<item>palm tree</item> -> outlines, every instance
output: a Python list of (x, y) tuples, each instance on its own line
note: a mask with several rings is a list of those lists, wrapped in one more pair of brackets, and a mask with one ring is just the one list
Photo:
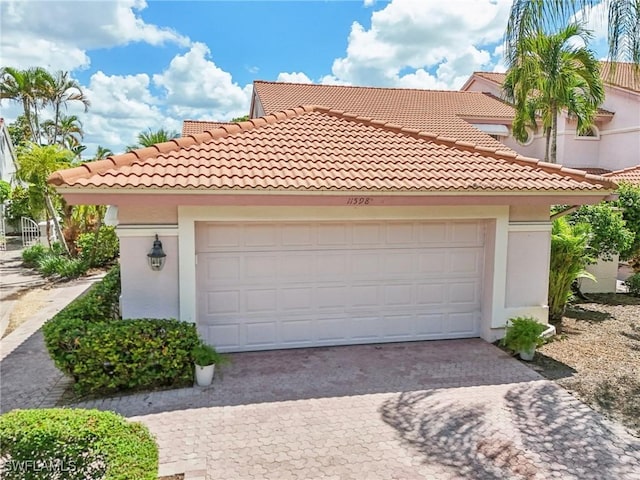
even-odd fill
[(509, 69), (503, 87), (506, 99), (514, 104), (516, 114), (513, 125), (514, 136), (521, 141), (527, 138), (526, 126), (537, 127), (537, 119), (541, 120), (546, 140), (545, 153), (545, 161), (556, 162), (557, 129), (558, 115), (565, 108), (569, 116), (576, 118), (579, 132), (585, 132), (592, 126), (598, 106), (604, 101), (604, 89), (599, 71), (599, 63), (591, 51), (584, 46), (575, 46), (574, 39), (581, 39), (586, 46), (591, 34), (579, 24), (572, 23), (553, 35), (538, 31), (522, 38), (516, 51), (517, 62)]
[(163, 129), (152, 131), (150, 128), (148, 131), (139, 133), (137, 137), (139, 143), (127, 146), (126, 149), (128, 151), (151, 146), (155, 144), (167, 142), (180, 136), (176, 131), (170, 131)]
[(111, 149), (98, 145), (98, 146), (94, 155), (93, 160), (101, 160), (113, 155), (113, 151)]
[(50, 145), (56, 144), (67, 145), (70, 141), (73, 146), (79, 144), (84, 135), (82, 124), (78, 117), (75, 115), (60, 115), (57, 122), (51, 119), (45, 121), (42, 125), (43, 132), (47, 137), (49, 146)]
[(551, 32), (556, 30), (566, 24), (570, 19), (580, 15), (583, 10), (599, 5), (603, 2), (608, 11), (608, 31), (609, 57), (611, 61), (622, 60), (631, 61), (640, 67), (640, 1), (634, 0), (513, 0), (505, 36), (505, 48), (507, 67), (513, 67), (517, 61), (517, 48), (522, 39), (540, 30)]
[(27, 70), (21, 70), (10, 67), (3, 67), (0, 71), (0, 99), (9, 99), (22, 104), (23, 112), (30, 130), (31, 140), (36, 143), (40, 143), (39, 109), (43, 107), (46, 102), (45, 97), (46, 87), (52, 79), (51, 75), (44, 69), (40, 67), (31, 68)]
[(30, 184), (29, 191), (30, 200), (39, 206), (44, 205), (49, 217), (52, 219), (57, 236), (68, 254), (69, 252), (57, 216), (53, 202), (55, 191), (47, 182), (49, 175), (55, 171), (69, 166), (71, 161), (71, 155), (69, 151), (58, 145), (41, 146), (31, 143), (19, 151), (17, 159), (18, 160), (17, 179)]
[[(91, 103), (82, 90), (78, 82), (70, 78), (69, 72), (59, 71), (53, 76), (49, 76), (46, 86), (45, 95), (46, 93), (46, 101), (53, 107), (54, 113), (53, 123), (57, 127), (54, 133), (52, 144), (58, 142), (58, 136), (63, 134), (61, 107), (67, 107), (70, 102), (79, 102), (83, 104), (86, 113)], [(59, 143), (65, 143), (62, 139)]]

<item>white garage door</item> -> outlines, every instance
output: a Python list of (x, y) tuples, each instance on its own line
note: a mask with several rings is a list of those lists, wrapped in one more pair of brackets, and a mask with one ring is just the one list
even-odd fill
[(223, 351), (240, 351), (330, 345), (470, 337), (479, 336), (484, 243), (484, 222), (418, 222), (223, 223), (196, 223), (198, 325), (207, 340)]

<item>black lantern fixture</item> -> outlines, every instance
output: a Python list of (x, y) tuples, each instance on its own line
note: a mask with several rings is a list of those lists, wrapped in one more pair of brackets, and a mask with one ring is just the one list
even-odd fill
[(160, 271), (164, 266), (166, 258), (166, 255), (162, 247), (162, 243), (159, 239), (156, 233), (152, 248), (147, 255), (148, 261), (150, 268), (154, 271)]

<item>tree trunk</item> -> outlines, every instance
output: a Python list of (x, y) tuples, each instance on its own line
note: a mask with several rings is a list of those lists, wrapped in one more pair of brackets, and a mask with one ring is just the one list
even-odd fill
[(551, 163), (557, 163), (557, 141), (558, 113), (554, 107), (552, 115), (551, 139), (551, 146), (550, 159)]
[(59, 131), (59, 111), (60, 105), (57, 101), (55, 105), (54, 124), (54, 132), (53, 145), (57, 144), (57, 142)]
[(70, 255), (69, 249), (68, 247), (62, 231), (50, 196), (46, 192), (45, 197), (45, 203), (53, 222), (54, 228), (56, 232), (58, 239), (62, 245), (65, 252), (69, 257)]
[(551, 129), (550, 127), (545, 127), (545, 153), (544, 160), (545, 162), (549, 162), (550, 143)]

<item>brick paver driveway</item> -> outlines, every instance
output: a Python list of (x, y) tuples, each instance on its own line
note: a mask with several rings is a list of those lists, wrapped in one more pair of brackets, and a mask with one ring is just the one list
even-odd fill
[(471, 340), (406, 343), (235, 354), (232, 363), (210, 389), (185, 389), (82, 404), (93, 407), (113, 409), (147, 424), (157, 437), (160, 448), (162, 476), (187, 471), (187, 479), (450, 479), (565, 479), (631, 480), (640, 478), (640, 442), (555, 385), (486, 342)]

